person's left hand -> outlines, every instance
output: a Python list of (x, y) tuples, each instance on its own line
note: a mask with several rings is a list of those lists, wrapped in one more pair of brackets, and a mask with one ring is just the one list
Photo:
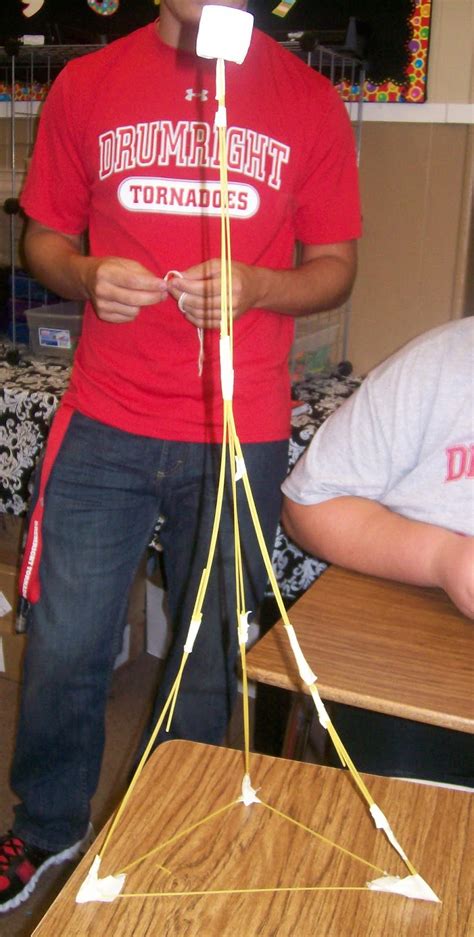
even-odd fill
[[(182, 276), (168, 279), (168, 291), (178, 303), (183, 315), (197, 328), (219, 328), (221, 320), (221, 261), (215, 258), (183, 271)], [(233, 319), (237, 318), (256, 305), (259, 294), (258, 286), (261, 270), (233, 260), (232, 265), (232, 303)]]

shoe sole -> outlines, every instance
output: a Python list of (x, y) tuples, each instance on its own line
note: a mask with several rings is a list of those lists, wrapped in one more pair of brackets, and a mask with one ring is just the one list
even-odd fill
[(22, 890), (9, 901), (0, 906), (0, 914), (15, 909), (28, 899), (34, 890), (38, 881), (44, 872), (49, 868), (56, 866), (73, 859), (79, 855), (85, 853), (95, 838), (94, 829), (90, 823), (88, 830), (84, 838), (61, 852), (52, 855), (40, 866), (32, 877), (26, 884)]

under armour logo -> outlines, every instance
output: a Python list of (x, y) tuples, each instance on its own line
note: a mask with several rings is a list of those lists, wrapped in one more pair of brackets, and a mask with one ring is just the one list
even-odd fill
[(204, 89), (200, 91), (195, 92), (192, 88), (188, 88), (185, 93), (185, 101), (192, 101), (193, 98), (198, 98), (202, 101), (208, 101), (208, 90)]

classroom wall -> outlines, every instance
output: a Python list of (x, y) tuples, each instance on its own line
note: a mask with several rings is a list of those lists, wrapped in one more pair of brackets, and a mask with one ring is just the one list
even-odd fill
[(437, 124), (371, 124), (363, 127), (363, 153), (361, 161), (361, 185), (364, 225), (364, 234), (360, 245), (358, 278), (353, 294), (348, 356), (357, 371), (364, 373), (406, 341), (429, 328), (467, 313), (466, 294), (468, 279), (469, 229), (469, 207), (472, 195), (473, 126)]
[(360, 173), (364, 223), (364, 235), (360, 244), (359, 273), (352, 300), (348, 356), (358, 373), (364, 373), (415, 335), (444, 322), (474, 311), (472, 198), (474, 181), (474, 98), (473, 87), (474, 5), (471, 0), (434, 0), (428, 76), (428, 100), (426, 104), (365, 105), (362, 131)]
[(432, 0), (432, 24), (430, 41), (428, 81), (428, 98), (430, 102), (441, 102), (474, 103), (474, 66), (473, 62), (474, 36), (474, 5), (471, 0)]

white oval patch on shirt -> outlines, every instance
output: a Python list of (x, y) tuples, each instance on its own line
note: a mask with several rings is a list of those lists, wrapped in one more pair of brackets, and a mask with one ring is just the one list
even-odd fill
[[(170, 214), (220, 216), (222, 199), (219, 182), (203, 182), (192, 180), (166, 179), (151, 177), (128, 177), (120, 183), (118, 190), (118, 198), (121, 205), (128, 211), (161, 213)], [(257, 190), (248, 184), (240, 183), (233, 183), (228, 185), (229, 216), (235, 218), (251, 218), (258, 210), (261, 201)]]

